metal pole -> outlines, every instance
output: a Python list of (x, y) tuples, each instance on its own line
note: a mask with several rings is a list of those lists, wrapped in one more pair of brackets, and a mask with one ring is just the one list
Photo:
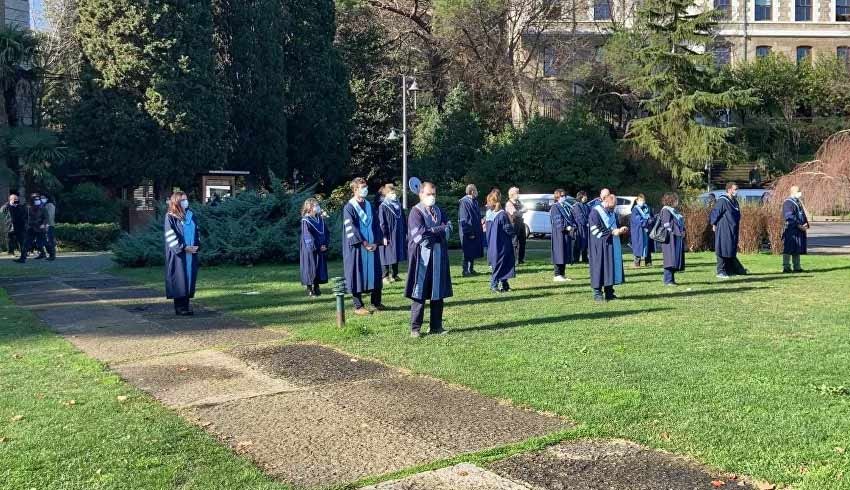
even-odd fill
[(408, 184), (407, 161), (407, 147), (408, 141), (407, 118), (407, 87), (406, 76), (402, 75), (402, 142), (402, 153), (403, 151), (402, 160), (402, 186), (404, 190), (403, 195), (403, 209), (408, 209)]

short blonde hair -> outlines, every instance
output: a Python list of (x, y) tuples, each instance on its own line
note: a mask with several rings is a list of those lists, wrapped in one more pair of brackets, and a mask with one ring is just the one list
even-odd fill
[(313, 198), (307, 198), (302, 205), (301, 214), (302, 217), (306, 216), (312, 212), (319, 203), (317, 199)]

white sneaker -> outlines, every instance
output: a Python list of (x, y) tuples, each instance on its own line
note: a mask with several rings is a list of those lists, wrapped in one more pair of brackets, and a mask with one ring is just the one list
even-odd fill
[(563, 276), (559, 275), (554, 277), (553, 282), (565, 282), (569, 279), (567, 279)]

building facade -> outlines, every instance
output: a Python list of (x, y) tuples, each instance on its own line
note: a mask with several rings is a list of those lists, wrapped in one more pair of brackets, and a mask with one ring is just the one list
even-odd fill
[(24, 28), (30, 28), (30, 5), (29, 0), (0, 0), (0, 18), (4, 25), (9, 25)]

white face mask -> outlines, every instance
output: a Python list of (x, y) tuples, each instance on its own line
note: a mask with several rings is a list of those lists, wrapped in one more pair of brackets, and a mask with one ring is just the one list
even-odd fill
[(426, 207), (430, 207), (434, 206), (436, 199), (436, 197), (432, 195), (428, 195), (430, 196), (425, 196), (422, 198), (422, 202)]
[(802, 192), (796, 192), (794, 195), (795, 198), (800, 199), (802, 198)]
[(645, 205), (645, 202), (643, 201), (637, 201), (637, 206), (641, 207)]
[(562, 196), (563, 197), (559, 197), (558, 202), (558, 203), (562, 204), (566, 202), (566, 198)]
[(40, 199), (36, 199), (35, 201), (34, 199), (34, 203), (36, 206), (40, 206), (42, 203)]
[(314, 207), (314, 213), (317, 215), (321, 214), (322, 210), (321, 206), (317, 204)]
[(189, 208), (189, 201), (186, 199), (184, 199), (180, 201), (181, 207), (185, 210)]
[(388, 200), (392, 201), (396, 201), (397, 199), (397, 194), (395, 193), (390, 193), (386, 196)]
[(368, 187), (362, 187), (359, 191), (359, 196), (364, 198), (368, 196), (369, 192)]

